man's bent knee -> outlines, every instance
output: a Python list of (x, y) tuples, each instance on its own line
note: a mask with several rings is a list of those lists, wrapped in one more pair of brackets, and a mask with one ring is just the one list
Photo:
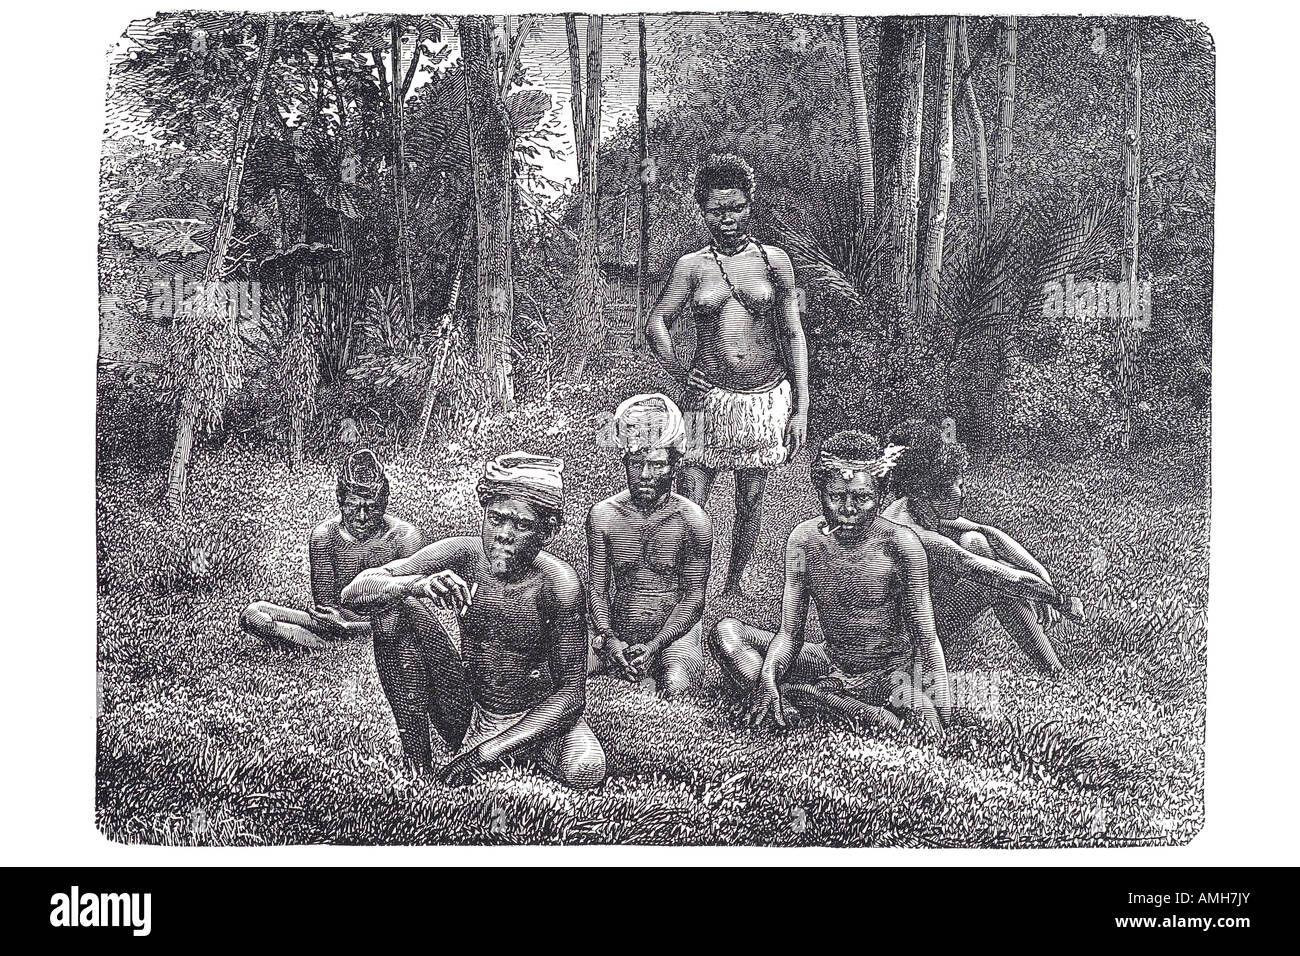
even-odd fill
[(987, 538), (981, 531), (967, 531), (960, 535), (959, 543), (962, 548), (983, 557), (990, 558), (995, 557), (995, 553)]
[(564, 757), (559, 768), (559, 776), (562, 782), (573, 789), (590, 789), (600, 786), (606, 778), (607, 773), (606, 758), (601, 743), (593, 736), (588, 736), (581, 746), (572, 750), (566, 745)]
[(743, 645), (744, 623), (735, 618), (726, 617), (719, 620), (711, 631), (709, 641), (710, 645), (715, 652), (730, 657), (739, 651)]
[(691, 673), (685, 666), (678, 664), (671, 664), (664, 669), (661, 693), (666, 698), (671, 698), (689, 692), (692, 688), (694, 683)]

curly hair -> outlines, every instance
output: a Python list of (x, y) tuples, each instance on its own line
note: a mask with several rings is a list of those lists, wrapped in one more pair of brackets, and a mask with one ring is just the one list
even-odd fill
[(733, 154), (715, 154), (710, 156), (698, 170), (695, 179), (695, 196), (698, 206), (703, 207), (707, 201), (712, 190), (737, 189), (743, 191), (747, 199), (752, 200), (756, 189), (756, 182), (753, 170), (742, 158)]
[(906, 447), (889, 476), (889, 487), (893, 497), (929, 497), (941, 486), (958, 478), (964, 473), (969, 463), (969, 454), (964, 443), (945, 441), (936, 425), (917, 419), (910, 419), (899, 423), (889, 433), (886, 444)]
[[(824, 463), (821, 456), (830, 455), (836, 458), (857, 461), (871, 461), (881, 458), (881, 445), (877, 438), (865, 432), (854, 430), (843, 430), (832, 435), (823, 442), (810, 470), (810, 477), (813, 487), (820, 493), (824, 492), (827, 481), (838, 473), (837, 469)], [(876, 477), (874, 481), (877, 489), (883, 491), (886, 480)]]

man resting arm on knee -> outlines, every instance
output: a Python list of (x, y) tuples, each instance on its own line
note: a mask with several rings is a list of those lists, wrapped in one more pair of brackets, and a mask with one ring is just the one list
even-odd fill
[[(908, 713), (935, 730), (951, 708), (946, 662), (937, 637), (929, 594), (929, 572), (924, 548), (914, 531), (880, 517), (877, 509), (888, 464), (875, 438), (859, 432), (840, 432), (824, 443), (810, 478), (821, 501), (823, 516), (797, 525), (787, 542), (781, 628), (774, 635), (727, 617), (714, 629), (713, 644), (727, 677), (750, 697), (749, 721), (787, 723), (788, 702), (895, 728)], [(803, 642), (809, 601), (815, 605), (826, 641), (824, 648)]]
[[(563, 507), (559, 460), (515, 453), (488, 463), (487, 472), (477, 489), (484, 509), (481, 537), (453, 537), (426, 547), (412, 557), (362, 574), (343, 591), (344, 605), (375, 614), (408, 599), (428, 598), (456, 609), (461, 629), (461, 653), (473, 706), (459, 754), (442, 769), (445, 782), (460, 784), (505, 758), (529, 753), (571, 787), (598, 786), (605, 774), (604, 751), (584, 721), (586, 648), (584, 594), (576, 573), (568, 564), (543, 549), (559, 529)], [(455, 690), (444, 686), (449, 675), (430, 673), (430, 696)]]
[(1083, 617), (1080, 599), (1060, 593), (1043, 566), (1012, 538), (993, 527), (969, 521), (960, 515), (964, 501), (967, 452), (962, 444), (943, 440), (936, 426), (913, 419), (896, 427), (891, 435), (891, 447), (898, 449), (898, 461), (890, 476), (891, 488), (898, 497), (885, 512), (886, 517), (912, 528), (925, 547), (931, 568), (931, 592), (940, 639), (945, 641), (966, 631), (984, 612), (991, 611), (1013, 639), (1045, 674), (1057, 674), (1064, 670), (1044, 629), (1057, 622), (1062, 613), (1077, 621)]

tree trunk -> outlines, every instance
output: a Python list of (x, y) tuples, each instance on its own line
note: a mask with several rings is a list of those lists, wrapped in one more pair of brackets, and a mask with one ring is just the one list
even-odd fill
[(431, 372), (421, 413), (421, 425), (414, 452), (419, 456), (428, 431), (439, 387), (444, 375), (448, 358), (458, 336), (454, 323), (454, 318), (463, 284), (463, 277), (468, 247), (473, 240), (472, 222), (467, 222), (455, 260), (447, 304), (443, 314), (440, 329), (444, 337), (436, 365)]
[(648, 140), (648, 109), (647, 104), (648, 84), (646, 22), (644, 13), (638, 16), (639, 71), (638, 98), (639, 187), (640, 197), (639, 211), (637, 277), (637, 305), (635, 339), (635, 349), (642, 353), (646, 348), (646, 324), (649, 312), (648, 289), (649, 227), (649, 185), (652, 175), (649, 163)]
[[(981, 223), (985, 231), (1001, 216), (1007, 215), (1012, 208), (1014, 188), (1013, 171), (1013, 127), (1014, 123), (1018, 28), (1016, 17), (1006, 17), (997, 29), (998, 63), (998, 109), (993, 168), (989, 171), (986, 144), (982, 160), (976, 143), (977, 194), (981, 208)], [(1007, 364), (1007, 351), (1010, 346), (1005, 337), (1005, 322), (1008, 303), (1004, 293), (996, 292), (986, 310), (992, 314), (988, 332), (971, 344), (972, 388), (965, 404), (963, 429), (974, 440), (989, 444), (997, 441), (997, 392)], [(963, 99), (973, 126), (972, 137), (976, 138), (983, 121), (976, 101), (967, 63), (969, 52), (963, 35), (959, 40), (964, 73), (970, 86), (963, 85)], [(991, 279), (996, 289), (1002, 287), (1005, 262), (999, 261), (994, 266), (999, 272)], [(981, 174), (988, 187), (980, 186)], [(987, 187), (987, 211), (984, 206)]]
[(862, 71), (862, 56), (857, 17), (840, 17), (856, 145), (859, 201), (862, 228), (871, 229), (874, 217), (875, 195), (875, 180), (869, 113)]
[(582, 83), (581, 50), (579, 46), (575, 14), (564, 14), (570, 71), (570, 101), (575, 143), (575, 152), (579, 181), (583, 174), (584, 158), (586, 150), (585, 141), (584, 97)]
[(1136, 354), (1140, 340), (1138, 263), (1139, 259), (1139, 189), (1141, 173), (1141, 101), (1142, 87), (1141, 40), (1139, 20), (1130, 20), (1127, 33), (1125, 59), (1125, 101), (1127, 125), (1123, 147), (1124, 163), (1123, 195), (1124, 199), (1124, 238), (1123, 267), (1127, 296), (1127, 308), (1118, 309), (1117, 358), (1118, 395), (1120, 414), (1120, 444), (1124, 451), (1129, 451), (1132, 441), (1132, 399), (1135, 379), (1138, 373)]
[(940, 283), (952, 176), (954, 147), (953, 136), (954, 75), (957, 34), (957, 16), (946, 17), (943, 58), (940, 80), (937, 126), (934, 143), (931, 186), (929, 196), (927, 241), (921, 268), (921, 308), (922, 326), (928, 332), (933, 332), (933, 324), (938, 312)]
[(894, 200), (900, 212), (900, 222), (896, 238), (900, 248), (895, 268), (905, 295), (907, 315), (915, 316), (920, 312), (916, 270), (920, 185), (920, 157), (923, 118), (926, 47), (925, 23), (921, 18), (911, 18), (899, 65), (904, 85), (903, 91), (900, 175)]
[(197, 398), (187, 390), (182, 399), (178, 415), (178, 428), (169, 469), (168, 503), (172, 511), (178, 514), (183, 511), (185, 494), (187, 486), (189, 466), (199, 415)]
[[(339, 221), (342, 282), (340, 305), (345, 325), (341, 342), (337, 343), (338, 354), (330, 357), (333, 380), (342, 380), (350, 365), (354, 319), (362, 300), (362, 268), (350, 218), (340, 198)], [(339, 119), (338, 150), (337, 160), (339, 168), (341, 198), (345, 186), (355, 182), (358, 160), (349, 150), (349, 119), (345, 92), (339, 81), (332, 49), (327, 46), (323, 53), (334, 92)]]
[(960, 17), (958, 24), (958, 49), (963, 79), (962, 88), (962, 104), (968, 131), (971, 139), (980, 231), (981, 235), (986, 234), (992, 219), (989, 177), (987, 136), (983, 117), (979, 106), (971, 73), (971, 61), (966, 17)]
[(395, 17), (391, 24), (391, 45), (392, 79), (391, 85), (392, 107), (390, 115), (394, 162), (393, 180), (397, 233), (398, 268), (408, 330), (414, 330), (416, 301), (413, 280), (406, 174), (404, 104), (406, 93), (420, 57), (420, 43), (415, 44), (409, 75), (404, 81), (401, 65), (401, 23)]
[[(274, 13), (266, 16), (266, 28), (253, 83), (248, 87), (240, 110), (221, 209), (213, 237), (213, 244), (204, 272), (204, 287), (211, 290), (223, 276), (227, 251), (232, 236), (249, 142), (261, 100), (274, 49), (278, 18)], [(176, 514), (183, 510), (195, 433), (200, 419), (205, 411), (196, 372), (191, 371), (185, 382), (178, 408), (177, 435), (169, 465), (167, 498), (169, 506)]]
[[(589, 14), (587, 25), (587, 56), (585, 88), (582, 104), (582, 133), (577, 142), (579, 150), (579, 177), (580, 219), (578, 233), (578, 256), (574, 301), (575, 336), (574, 343), (578, 358), (574, 373), (581, 377), (593, 350), (601, 347), (604, 342), (599, 264), (598, 200), (598, 173), (597, 164), (600, 130), (601, 106), (602, 35), (603, 16)], [(571, 82), (576, 47), (570, 46)]]
[(1000, 33), (999, 80), (999, 118), (995, 149), (995, 176), (992, 199), (995, 213), (1010, 208), (1013, 193), (1012, 168), (1013, 127), (1015, 105), (1018, 27), (1016, 16), (1005, 17)]
[(514, 405), (511, 351), (513, 312), (511, 168), (512, 153), (508, 121), (493, 71), (492, 20), (485, 16), (461, 16), (460, 31), (467, 91), (466, 102), (469, 146), (475, 205), (477, 244), (476, 267), (478, 324), (476, 337), (480, 368), (493, 402), (508, 412)]
[(285, 364), (290, 394), (285, 396), (288, 400), (289, 434), (288, 438), (290, 467), (294, 472), (301, 471), (304, 461), (304, 448), (307, 424), (318, 377), (318, 364), (311, 345), (307, 325), (307, 289), (305, 264), (294, 265), (292, 306), (289, 334), (286, 341)]
[(873, 140), (877, 171), (877, 219), (887, 253), (880, 282), (889, 290), (883, 348), (887, 356), (900, 333), (903, 317), (916, 314), (915, 274), (921, 138), (926, 46), (924, 23), (920, 18), (888, 17), (882, 21), (878, 71), (876, 121)]

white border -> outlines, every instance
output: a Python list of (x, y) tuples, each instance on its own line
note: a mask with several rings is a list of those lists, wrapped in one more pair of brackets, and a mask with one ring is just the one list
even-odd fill
[[(125, 847), (107, 843), (92, 825), (95, 580), (93, 465), (97, 184), (107, 52), (129, 20), (153, 15), (159, 3), (56, 3), (8, 10), (10, 40), (3, 60), (5, 113), (3, 266), (8, 301), (1, 409), (7, 422), (0, 526), (5, 527), (3, 624), (0, 821), (6, 863), (56, 865), (120, 865), (633, 863), (980, 865), (1254, 864), (1292, 862), (1296, 854), (1293, 675), (1297, 673), (1296, 628), (1273, 611), (1295, 592), (1295, 560), (1289, 560), (1295, 450), (1287, 399), (1293, 397), (1296, 314), (1280, 294), (1296, 267), (1287, 260), (1297, 219), (1294, 190), (1296, 15), (1200, 2), (1174, 4), (1093, 2), (999, 4), (991, 13), (1169, 14), (1205, 20), (1215, 36), (1218, 56), (1218, 147), (1215, 297), (1216, 315), (1207, 828), (1186, 848), (1024, 851), (799, 850), (650, 848), (306, 848), (224, 849)], [(567, 8), (613, 13), (691, 10), (697, 4), (569, 2), (492, 5), (496, 12), (560, 12)], [(946, 3), (912, 2), (883, 6), (815, 4), (827, 13), (950, 13)], [(463, 11), (465, 3), (330, 3), (337, 10)], [(781, 11), (798, 5), (753, 0), (723, 9)], [(248, 5), (289, 10), (319, 7), (307, 2)]]

